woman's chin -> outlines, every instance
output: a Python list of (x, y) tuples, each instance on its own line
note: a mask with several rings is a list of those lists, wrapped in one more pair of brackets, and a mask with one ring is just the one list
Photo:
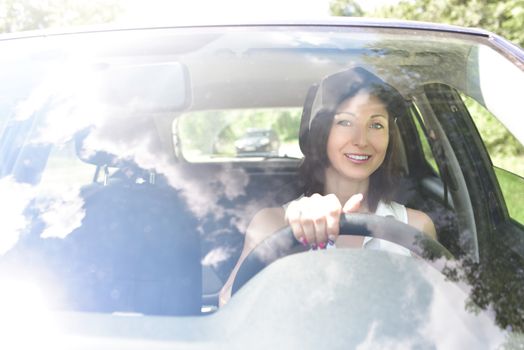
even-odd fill
[(354, 181), (356, 182), (360, 182), (369, 180), (370, 175), (371, 176), (372, 172), (368, 170), (363, 171), (364, 169), (360, 170), (360, 169), (356, 171), (346, 171), (340, 174), (348, 180)]
[[(336, 168), (331, 166), (330, 170), (332, 173), (351, 181), (360, 182), (369, 180), (369, 177), (376, 171), (375, 167), (356, 165), (350, 164), (352, 165)], [(329, 169), (328, 172), (329, 175)]]

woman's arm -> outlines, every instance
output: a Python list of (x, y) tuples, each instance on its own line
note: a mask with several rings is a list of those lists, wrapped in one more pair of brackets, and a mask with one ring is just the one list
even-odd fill
[(220, 292), (219, 299), (219, 306), (223, 306), (230, 299), (231, 295), (232, 286), (239, 268), (246, 257), (259, 243), (269, 236), (287, 225), (285, 218), (285, 212), (283, 208), (266, 208), (259, 211), (253, 218), (247, 228), (242, 252), (235, 266), (226, 282)]
[(408, 208), (407, 209), (408, 223), (412, 226), (423, 232), (435, 240), (437, 240), (437, 236), (435, 227), (433, 222), (431, 218), (424, 212)]

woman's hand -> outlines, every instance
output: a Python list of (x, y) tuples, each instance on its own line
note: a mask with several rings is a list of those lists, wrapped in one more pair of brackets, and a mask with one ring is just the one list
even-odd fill
[(306, 246), (308, 245), (314, 250), (318, 248), (325, 249), (328, 244), (333, 245), (337, 239), (339, 234), (339, 228), (340, 214), (359, 211), (360, 204), (363, 198), (362, 194), (353, 195), (343, 206), (334, 194), (329, 194), (325, 196), (319, 194), (315, 194), (310, 197), (303, 197), (290, 203), (286, 211), (285, 217), (293, 232), (296, 239)]

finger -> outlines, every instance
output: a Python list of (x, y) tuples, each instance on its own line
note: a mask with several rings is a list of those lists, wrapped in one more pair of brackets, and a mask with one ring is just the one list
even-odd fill
[(313, 249), (320, 247), (321, 249), (325, 248), (327, 240), (326, 223), (326, 212), (325, 207), (326, 197), (322, 196), (318, 194), (313, 194), (305, 204), (304, 216), (302, 222), (309, 225), (309, 220), (312, 220), (313, 229), (312, 233), (315, 237), (310, 238), (310, 242)]
[(343, 212), (345, 213), (349, 213), (358, 211), (360, 208), (361, 203), (363, 199), (363, 195), (361, 193), (357, 194), (356, 194), (349, 198), (349, 199), (345, 204), (343, 208)]
[(313, 220), (315, 239), (317, 244), (320, 249), (324, 249), (326, 245), (328, 238), (328, 236), (326, 230), (326, 216), (322, 214), (323, 215), (317, 215)]
[(317, 249), (318, 245), (321, 241), (323, 235), (322, 230), (325, 230), (325, 223), (322, 223), (322, 201), (323, 197), (319, 194), (315, 194), (310, 197), (303, 198), (300, 203), (301, 209), (300, 222), (302, 225), (302, 229), (307, 240), (312, 249)]
[(338, 237), (339, 233), (339, 226), (340, 216), (342, 211), (342, 207), (340, 202), (337, 197), (333, 194), (326, 195), (326, 202), (325, 206), (327, 211), (326, 220), (326, 227), (327, 241), (328, 245), (334, 245)]
[(304, 197), (292, 203), (293, 203), (292, 207), (288, 209), (288, 220), (296, 239), (300, 241), (305, 246), (310, 246), (315, 249), (317, 245), (315, 237), (315, 231), (314, 227), (312, 209), (314, 206), (310, 197)]
[(300, 221), (301, 212), (300, 207), (298, 201), (292, 201), (288, 206), (286, 210), (285, 215), (286, 220), (291, 228), (294, 236), (300, 242), (304, 245), (308, 244), (303, 230)]
[(301, 223), (305, 238), (307, 243), (312, 249), (316, 249), (317, 248), (317, 244), (314, 225), (313, 220), (309, 219), (311, 218), (305, 217), (307, 218), (301, 218)]

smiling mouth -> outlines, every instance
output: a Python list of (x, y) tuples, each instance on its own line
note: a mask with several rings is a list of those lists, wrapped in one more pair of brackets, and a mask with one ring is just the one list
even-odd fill
[(345, 157), (352, 161), (352, 162), (361, 163), (368, 161), (371, 157), (370, 155), (361, 155), (345, 153)]

